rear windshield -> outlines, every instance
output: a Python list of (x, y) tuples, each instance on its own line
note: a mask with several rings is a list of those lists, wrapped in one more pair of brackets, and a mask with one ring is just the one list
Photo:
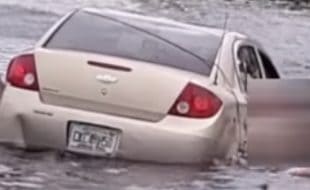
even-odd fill
[(95, 53), (143, 61), (181, 69), (205, 75), (209, 75), (211, 71), (218, 48), (221, 41), (219, 37), (203, 31), (190, 30), (187, 28), (176, 25), (140, 19), (127, 17), (118, 15), (100, 15), (95, 13), (80, 11), (70, 18), (49, 40), (45, 45), (46, 48), (55, 49), (71, 50)]

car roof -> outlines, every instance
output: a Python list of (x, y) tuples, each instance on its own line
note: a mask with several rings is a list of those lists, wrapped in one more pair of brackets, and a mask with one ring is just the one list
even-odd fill
[(88, 8), (84, 8), (80, 10), (87, 12), (101, 15), (106, 16), (119, 17), (123, 17), (127, 19), (137, 20), (138, 21), (149, 22), (160, 25), (168, 26), (171, 28), (177, 29), (190, 32), (199, 32), (211, 35), (218, 37), (222, 37), (225, 32), (223, 29), (220, 29), (207, 26), (202, 26), (190, 24), (188, 24), (170, 19), (159, 17), (155, 17), (143, 15), (139, 13), (126, 11), (122, 11), (113, 9), (106, 9), (108, 8), (102, 9)]

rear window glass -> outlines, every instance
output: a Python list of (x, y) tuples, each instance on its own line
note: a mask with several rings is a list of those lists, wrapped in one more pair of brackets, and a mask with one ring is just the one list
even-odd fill
[[(108, 55), (137, 60), (163, 65), (193, 72), (205, 75), (209, 75), (211, 71), (218, 48), (221, 40), (218, 36), (212, 35), (206, 32), (190, 30), (187, 28), (169, 24), (160, 24), (160, 22), (155, 22), (134, 18), (130, 18), (118, 15), (100, 15), (84, 11), (80, 11), (68, 20), (49, 40), (44, 46), (51, 49), (59, 49), (81, 51)], [(204, 61), (183, 50), (185, 49), (193, 53), (204, 59)], [(164, 40), (163, 38), (181, 47), (181, 49)]]

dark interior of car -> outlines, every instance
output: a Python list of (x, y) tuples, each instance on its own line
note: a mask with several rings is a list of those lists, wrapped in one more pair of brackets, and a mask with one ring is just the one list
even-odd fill
[(262, 60), (263, 65), (265, 69), (266, 78), (271, 79), (280, 79), (280, 76), (276, 69), (269, 58), (268, 57), (268, 56), (263, 53), (264, 52), (259, 51), (259, 54)]

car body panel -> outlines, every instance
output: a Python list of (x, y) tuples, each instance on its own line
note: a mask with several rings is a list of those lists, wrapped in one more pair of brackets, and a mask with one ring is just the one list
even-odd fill
[[(144, 161), (152, 161), (166, 163), (196, 163), (209, 161), (215, 157), (224, 157), (229, 148), (229, 144), (233, 141), (236, 133), (236, 129), (234, 121), (234, 105), (230, 104), (233, 98), (228, 92), (222, 92), (222, 98), (226, 97), (225, 105), (217, 115), (211, 119), (198, 120), (194, 120), (172, 116), (167, 116), (161, 121), (157, 123), (146, 121), (102, 114), (57, 106), (49, 105), (42, 103), (37, 92), (22, 90), (8, 85), (5, 90), (0, 109), (0, 120), (5, 122), (0, 125), (0, 138), (2, 143), (17, 143), (18, 146), (30, 148), (49, 148), (61, 150), (67, 150), (68, 121), (75, 121), (111, 127), (120, 130), (122, 134), (120, 148), (116, 156), (121, 158)], [(8, 131), (13, 132), (15, 141), (12, 140), (13, 136), (8, 136)], [(23, 99), (19, 98), (22, 94)]]
[[(114, 57), (76, 52), (39, 49), (35, 51), (40, 89), (40, 94), (43, 102), (50, 104), (82, 109), (99, 112), (119, 115), (153, 121), (158, 121), (163, 118), (172, 106), (179, 95), (191, 79), (192, 75), (177, 70), (145, 63)], [(98, 62), (99, 64), (104, 63), (130, 68), (132, 70), (127, 72), (94, 66), (88, 64), (89, 60)], [(57, 73), (57, 77), (53, 76)]]

